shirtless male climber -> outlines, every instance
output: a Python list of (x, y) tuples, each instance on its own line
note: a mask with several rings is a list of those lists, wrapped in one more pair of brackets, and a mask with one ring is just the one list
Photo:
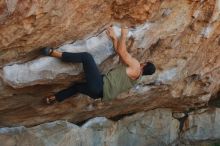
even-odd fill
[(112, 39), (115, 51), (119, 56), (123, 63), (124, 64), (120, 65), (107, 73), (107, 74), (103, 75), (99, 72), (98, 68), (91, 54), (87, 53), (88, 52), (74, 53), (62, 52), (55, 50), (51, 48), (43, 48), (43, 54), (49, 56), (55, 57), (60, 59), (66, 62), (78, 63), (82, 63), (85, 74), (86, 82), (82, 83), (77, 83), (53, 95), (46, 98), (46, 104), (52, 104), (56, 102), (60, 102), (78, 93), (86, 94), (87, 95), (94, 99), (101, 98), (105, 101), (111, 100), (117, 97), (121, 93), (129, 90), (139, 80), (142, 75), (152, 75), (156, 70), (154, 65), (150, 62), (141, 63), (136, 59), (129, 54), (126, 47), (126, 41), (128, 29), (124, 27), (121, 28), (121, 37), (118, 39), (112, 27), (108, 27), (107, 32), (108, 36)]

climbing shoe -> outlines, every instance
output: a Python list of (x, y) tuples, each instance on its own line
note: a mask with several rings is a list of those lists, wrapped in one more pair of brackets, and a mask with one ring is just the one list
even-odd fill
[(48, 96), (50, 97), (46, 97), (44, 100), (47, 105), (52, 105), (56, 103), (57, 103), (57, 101), (55, 97), (56, 96)]
[(51, 55), (53, 52), (53, 48), (47, 47), (42, 49), (42, 54), (46, 56), (51, 56)]

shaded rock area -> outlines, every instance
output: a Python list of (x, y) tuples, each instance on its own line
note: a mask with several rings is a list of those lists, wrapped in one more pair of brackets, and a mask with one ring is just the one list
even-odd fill
[[(177, 128), (167, 126), (170, 122), (161, 123), (168, 131), (156, 127), (150, 128), (160, 136), (161, 141), (145, 139), (134, 135), (134, 143), (139, 140), (139, 145), (144, 145), (145, 142), (161, 144), (169, 144), (174, 143), (181, 132), (181, 139), (185, 142), (195, 141), (199, 144), (208, 140), (215, 142), (219, 137), (219, 131), (214, 131), (219, 128), (219, 111), (209, 109), (208, 101), (219, 98), (220, 86), (220, 0), (199, 1), (195, 0), (165, 0), (84, 0), (79, 1), (73, 0), (54, 0), (42, 1), (8, 0), (0, 2), (0, 127), (23, 126), (29, 127), (58, 120), (65, 120), (69, 122), (56, 122), (54, 126), (62, 125), (67, 135), (63, 135), (63, 139), (71, 137), (75, 138), (74, 134), (78, 135), (79, 139), (76, 143), (81, 142), (82, 138), (87, 142), (85, 137), (81, 137), (79, 133), (83, 134), (83, 127), (78, 127), (69, 123), (80, 123), (95, 117), (103, 117), (114, 119), (122, 116), (145, 111), (148, 116), (154, 108), (169, 108), (168, 116), (165, 109), (159, 112), (163, 113), (172, 119), (170, 115), (174, 112), (191, 113), (200, 109), (205, 110), (205, 113), (196, 112), (188, 116), (179, 126), (181, 131), (177, 132)], [(141, 62), (148, 61), (153, 61), (157, 68), (156, 74), (142, 78), (141, 82), (129, 91), (118, 96), (114, 101), (104, 102), (100, 100), (93, 100), (89, 97), (81, 94), (49, 107), (42, 102), (43, 98), (67, 87), (74, 82), (84, 82), (84, 76), (81, 64), (65, 63), (55, 58), (42, 56), (40, 53), (41, 47), (50, 46), (62, 51), (73, 52), (89, 52), (93, 55), (98, 66), (103, 74), (119, 64), (119, 59), (115, 53), (112, 44), (105, 31), (112, 23), (115, 31), (120, 36), (120, 25), (125, 24), (130, 28), (127, 41), (129, 45), (128, 51)], [(35, 130), (51, 124), (46, 124), (31, 128), (18, 128), (18, 137), (25, 135), (30, 136), (40, 145), (45, 145), (46, 141), (39, 139), (33, 134)], [(88, 129), (88, 135), (97, 132), (97, 137), (102, 137), (102, 140), (96, 142), (103, 144), (105, 137), (94, 129)], [(121, 122), (106, 121), (108, 127), (103, 130), (109, 134), (108, 130)], [(112, 141), (127, 142), (116, 134)], [(51, 138), (51, 143), (69, 145), (56, 140), (56, 136)], [(169, 137), (164, 136), (171, 128), (173, 132)], [(9, 136), (9, 144), (17, 141)], [(161, 122), (159, 118), (150, 124)], [(133, 137), (127, 133), (128, 138)], [(150, 131), (140, 131), (144, 133)], [(203, 125), (207, 128), (202, 129)], [(106, 141), (110, 143), (111, 139)], [(123, 131), (123, 124), (121, 130)]]
[(121, 119), (117, 121), (109, 120), (103, 117), (98, 117), (91, 119), (82, 125), (80, 126), (75, 125), (66, 121), (57, 121), (40, 125), (30, 128), (22, 127), (6, 128), (0, 128), (0, 136), (1, 144), (5, 146), (12, 146), (16, 144), (18, 146), (28, 145), (49, 146), (76, 146), (80, 145), (87, 146), (124, 146), (135, 146), (133, 145), (141, 146), (152, 145), (150, 146), (167, 145), (174, 145), (181, 146), (192, 145), (197, 146), (206, 145), (219, 145), (220, 141), (217, 140), (220, 136), (219, 130), (216, 129), (219, 127), (220, 109), (208, 109), (202, 112), (198, 111), (190, 113), (185, 125), (189, 125), (186, 130), (179, 129), (180, 124), (178, 120), (172, 117), (172, 111), (168, 109), (157, 109), (146, 112), (142, 112)]

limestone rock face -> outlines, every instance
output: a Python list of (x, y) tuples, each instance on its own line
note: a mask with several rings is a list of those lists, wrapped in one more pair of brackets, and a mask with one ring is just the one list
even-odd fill
[(202, 112), (196, 111), (198, 113), (189, 113), (189, 116), (185, 126), (185, 130), (180, 130), (180, 125), (178, 120), (172, 117), (172, 111), (168, 109), (159, 109), (146, 112), (142, 112), (116, 121), (109, 120), (103, 117), (97, 117), (89, 120), (80, 127), (66, 121), (57, 121), (40, 125), (30, 128), (22, 127), (6, 128), (0, 128), (0, 135), (1, 145), (8, 146), (18, 145), (19, 146), (27, 145), (50, 146), (76, 146), (80, 145), (87, 146), (117, 146), (121, 145), (132, 146), (136, 145), (141, 146), (152, 145), (150, 146), (167, 145), (179, 145), (177, 146), (192, 145), (198, 146), (205, 145), (218, 145), (220, 142), (217, 140), (220, 138), (219, 127), (219, 109), (208, 109)]
[[(184, 139), (188, 139), (190, 141), (201, 140), (212, 140), (219, 139), (220, 135), (219, 126), (219, 109), (206, 109), (204, 110), (195, 112), (189, 115), (189, 116), (185, 124), (185, 130), (183, 135)], [(188, 129), (190, 130), (187, 130)]]
[[(69, 122), (78, 123), (96, 117), (114, 118), (118, 116), (161, 108), (169, 108), (170, 112), (187, 112), (208, 107), (207, 103), (211, 99), (219, 97), (220, 87), (220, 0), (199, 1), (193, 0), (169, 0), (165, 1), (157, 0), (74, 0), (50, 0), (46, 1), (10, 0), (0, 1), (0, 127), (13, 126), (32, 126), (57, 120), (65, 120)], [(157, 72), (152, 76), (144, 77), (140, 83), (128, 92), (118, 96), (115, 100), (108, 102), (95, 101), (85, 95), (77, 95), (61, 103), (50, 106), (45, 105), (42, 101), (45, 96), (51, 95), (67, 87), (74, 82), (85, 81), (81, 64), (65, 63), (55, 58), (42, 56), (40, 52), (42, 47), (50, 46), (62, 51), (73, 52), (90, 52), (93, 56), (102, 73), (105, 73), (119, 63), (119, 59), (114, 51), (112, 43), (106, 34), (106, 28), (113, 24), (115, 32), (120, 36), (120, 25), (125, 23), (129, 28), (128, 41), (130, 53), (141, 62), (151, 61), (157, 66)], [(194, 125), (206, 125), (205, 120), (197, 121), (197, 119), (218, 115), (220, 111), (216, 110), (215, 114), (209, 112), (196, 118), (196, 114), (188, 117), (188, 126), (191, 130), (184, 132), (183, 138), (197, 140), (205, 139), (210, 140), (219, 138), (218, 130), (210, 138), (207, 130), (199, 129), (195, 133), (193, 129)], [(174, 142), (177, 136), (177, 129), (166, 126), (170, 123), (161, 123), (168, 128), (164, 131), (156, 127), (155, 133), (161, 133), (162, 143), (168, 144)], [(214, 128), (219, 130), (218, 117), (207, 121)], [(82, 130), (71, 125), (69, 129), (63, 128), (70, 132), (69, 137), (73, 136), (72, 129)], [(163, 132), (174, 130), (170, 137), (163, 136)], [(140, 145), (144, 144), (147, 140), (141, 139)], [(23, 131), (33, 130), (37, 128), (30, 129), (22, 128)], [(157, 118), (152, 123), (161, 122)], [(43, 141), (38, 141), (40, 145), (45, 145)], [(108, 121), (110, 127), (115, 124)], [(157, 142), (153, 140), (148, 144)], [(122, 143), (127, 142), (122, 139)], [(128, 134), (127, 137), (133, 137)]]
[(151, 111), (147, 113), (140, 113), (115, 122), (109, 120), (103, 117), (98, 117), (90, 120), (84, 124), (80, 127), (70, 123), (63, 121), (58, 121), (50, 123), (40, 125), (35, 127), (29, 128), (22, 127), (12, 128), (0, 128), (0, 141), (4, 140), (3, 145), (11, 146), (15, 143), (20, 146), (21, 145), (31, 145), (48, 146), (52, 145), (67, 146), (76, 146), (80, 145), (87, 146), (117, 146), (122, 145), (131, 146), (136, 145), (140, 146), (151, 145), (165, 145), (169, 144), (173, 142), (177, 139), (178, 126), (178, 121), (172, 118), (172, 114), (169, 110), (163, 109), (165, 110), (159, 110)]

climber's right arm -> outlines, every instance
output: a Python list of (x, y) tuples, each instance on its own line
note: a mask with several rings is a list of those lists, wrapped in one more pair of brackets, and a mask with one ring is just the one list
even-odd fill
[(121, 60), (127, 65), (126, 71), (129, 77), (133, 78), (131, 79), (135, 79), (140, 76), (141, 71), (140, 64), (138, 60), (130, 55), (127, 50), (126, 44), (126, 40), (128, 31), (126, 28), (122, 28), (121, 32), (121, 36), (118, 42), (117, 51), (118, 55), (119, 55)]

